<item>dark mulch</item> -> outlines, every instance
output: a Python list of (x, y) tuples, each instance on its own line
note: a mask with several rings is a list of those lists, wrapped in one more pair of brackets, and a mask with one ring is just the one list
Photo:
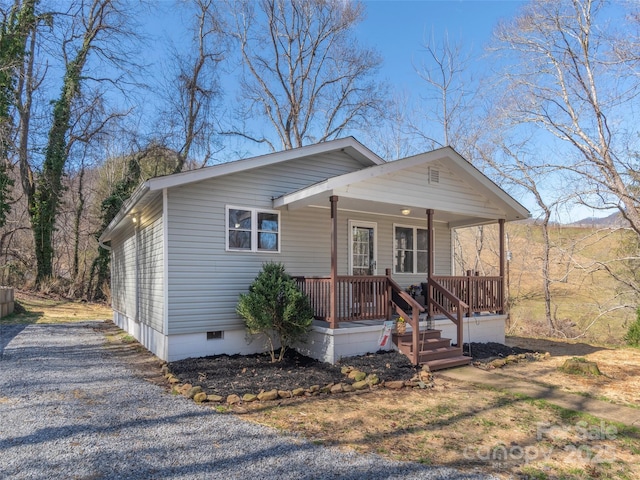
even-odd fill
[[(240, 395), (274, 389), (285, 390), (292, 390), (296, 388), (307, 388), (313, 385), (323, 386), (344, 381), (346, 376), (341, 373), (342, 366), (351, 366), (368, 374), (376, 373), (381, 381), (398, 380), (409, 380), (416, 374), (417, 368), (412, 365), (407, 357), (397, 352), (381, 352), (354, 357), (345, 358), (340, 364), (333, 365), (315, 360), (290, 350), (281, 363), (271, 363), (270, 356), (265, 354), (244, 356), (238, 355), (223, 355), (199, 358), (192, 358), (169, 363), (169, 368), (182, 382), (200, 386), (209, 393), (224, 396), (234, 393)], [(493, 343), (484, 344), (472, 343), (471, 348), (474, 361), (489, 361), (495, 358), (531, 351), (515, 347), (511, 348), (501, 344)], [(466, 343), (465, 352), (469, 351)]]

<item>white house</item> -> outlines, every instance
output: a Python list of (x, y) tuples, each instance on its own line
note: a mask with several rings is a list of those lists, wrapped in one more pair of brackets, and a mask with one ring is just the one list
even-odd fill
[[(383, 321), (395, 313), (405, 316), (416, 333), (405, 342), (396, 336), (395, 341), (406, 352), (425, 350), (426, 334), (419, 340), (418, 321), (425, 322), (424, 308), (402, 291), (407, 285), (424, 283), (428, 316), (461, 346), (464, 314), (474, 329), (470, 341), (504, 341), (503, 288), (505, 248), (502, 244), (501, 275), (494, 277), (453, 277), (452, 230), (465, 226), (499, 223), (504, 238), (504, 222), (527, 218), (529, 212), (461, 156), (448, 147), (387, 163), (352, 137), (151, 179), (140, 185), (99, 239), (112, 253), (112, 305), (116, 324), (136, 337), (145, 347), (164, 360), (220, 354), (246, 354), (262, 351), (264, 344), (248, 337), (235, 309), (239, 294), (246, 291), (266, 261), (282, 262), (310, 297), (317, 316), (309, 342), (299, 348), (305, 353), (333, 363), (341, 357), (377, 350)], [(396, 348), (389, 341), (384, 348)], [(431, 360), (447, 355), (432, 355)]]

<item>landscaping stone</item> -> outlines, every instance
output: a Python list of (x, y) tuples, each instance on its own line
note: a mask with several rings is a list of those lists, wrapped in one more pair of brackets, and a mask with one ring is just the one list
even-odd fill
[(278, 390), (278, 394), (279, 398), (291, 398), (292, 396), (292, 392), (284, 390)]
[(227, 397), (227, 402), (229, 405), (233, 405), (238, 404), (241, 402), (241, 398), (237, 395), (236, 394), (232, 394)]
[(356, 390), (362, 390), (367, 388), (370, 386), (368, 382), (363, 380), (363, 381), (356, 382), (351, 386)]
[(297, 388), (292, 391), (292, 395), (295, 397), (303, 396), (305, 394), (306, 390), (303, 388)]
[(313, 386), (309, 387), (309, 392), (311, 393), (318, 392), (320, 390), (320, 386), (318, 385), (311, 385)]
[(207, 401), (209, 402), (218, 403), (223, 401), (224, 399), (222, 396), (213, 394), (209, 394), (211, 395), (207, 395)]
[(320, 388), (320, 393), (330, 393), (332, 388), (334, 384), (332, 383), (333, 384), (324, 385), (326, 386)]
[(188, 393), (193, 386), (191, 384), (187, 383), (182, 385), (179, 390), (182, 395), (187, 396), (188, 394)]
[(248, 403), (253, 402), (258, 400), (258, 395), (248, 393), (243, 395), (242, 400), (243, 402)]
[(377, 374), (371, 374), (366, 377), (365, 381), (371, 385), (376, 385), (381, 382)]
[(340, 382), (339, 384), (334, 385), (330, 388), (330, 392), (333, 394), (341, 393), (345, 390), (343, 390), (343, 386)]
[(193, 399), (195, 396), (195, 395), (203, 392), (202, 387), (198, 386), (194, 386), (188, 390), (186, 396), (189, 398)]
[(205, 401), (207, 401), (207, 394), (204, 392), (198, 392), (200, 393), (196, 393), (193, 397), (193, 400), (197, 403), (201, 403)]
[(274, 389), (273, 390), (262, 392), (257, 396), (258, 400), (263, 401), (272, 401), (278, 399), (278, 391)]
[(343, 386), (343, 391), (346, 392), (351, 392), (355, 391), (355, 388), (352, 386), (354, 385), (346, 384), (344, 385)]
[(364, 372), (359, 371), (355, 373), (357, 374), (352, 378), (356, 381), (361, 381), (366, 379), (367, 378), (367, 374)]
[(397, 380), (399, 381), (389, 381), (385, 382), (384, 386), (387, 388), (392, 389), (401, 389), (405, 386), (405, 382), (401, 380)]
[(347, 366), (343, 366), (341, 369), (341, 373), (344, 375), (348, 375), (353, 369), (352, 367)]

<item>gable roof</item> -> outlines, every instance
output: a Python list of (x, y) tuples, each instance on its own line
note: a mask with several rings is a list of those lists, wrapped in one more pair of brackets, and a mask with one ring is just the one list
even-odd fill
[[(419, 166), (426, 166), (438, 163), (451, 170), (453, 174), (498, 209), (501, 213), (477, 219), (463, 218), (452, 204), (450, 212), (457, 215), (456, 220), (449, 220), (449, 225), (453, 227), (484, 223), (501, 217), (509, 221), (527, 218), (531, 215), (528, 210), (452, 148), (444, 147), (439, 149), (393, 161), (334, 177), (276, 198), (273, 202), (274, 208), (293, 208), (304, 205), (328, 206), (327, 197), (334, 194), (351, 200), (348, 207), (341, 201), (343, 207), (356, 209), (365, 202), (372, 203), (372, 197), (355, 192), (353, 186), (370, 184), (375, 179), (382, 181), (403, 170)], [(403, 194), (402, 205), (420, 208), (432, 208), (433, 199), (426, 198), (408, 188)], [(368, 210), (384, 213), (390, 213), (380, 204), (376, 203), (375, 207), (369, 205)], [(381, 191), (376, 191), (375, 198), (381, 198)], [(372, 187), (379, 187), (380, 181)]]
[(139, 185), (98, 239), (100, 243), (110, 240), (119, 223), (136, 208), (141, 208), (157, 199), (161, 193), (163, 189), (175, 187), (235, 173), (259, 168), (284, 162), (337, 151), (342, 151), (360, 163), (364, 168), (377, 165), (386, 164), (384, 160), (353, 137), (347, 137), (339, 139), (320, 143), (220, 164), (203, 168), (169, 175), (151, 178)]

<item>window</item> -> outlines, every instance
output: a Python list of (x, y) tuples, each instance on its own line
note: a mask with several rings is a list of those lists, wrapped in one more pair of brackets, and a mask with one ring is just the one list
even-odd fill
[(280, 243), (279, 218), (279, 212), (248, 208), (234, 207), (227, 206), (227, 250), (237, 251), (258, 252), (279, 252)]
[(394, 273), (427, 273), (428, 263), (428, 230), (415, 227), (394, 226)]

